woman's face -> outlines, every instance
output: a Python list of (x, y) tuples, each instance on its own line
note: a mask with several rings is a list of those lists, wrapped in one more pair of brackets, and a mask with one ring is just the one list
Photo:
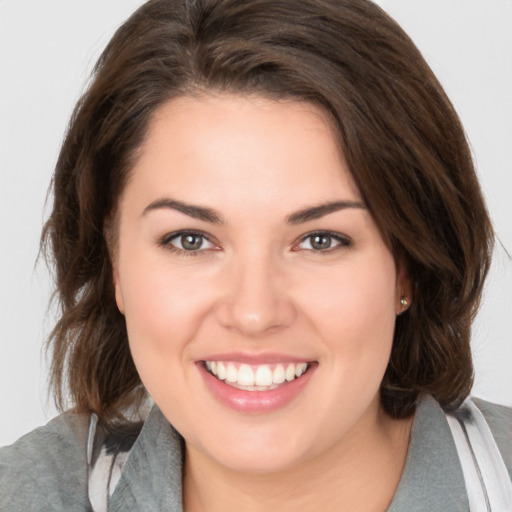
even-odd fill
[(396, 314), (400, 312), (400, 296), (408, 292), (408, 282), (384, 242), (349, 173), (325, 115), (311, 104), (229, 95), (173, 99), (156, 113), (119, 206), (119, 238), (114, 269), (117, 303), (126, 318), (130, 348), (142, 382), (163, 413), (186, 439), (188, 452), (238, 471), (278, 471), (344, 447), (379, 424), (379, 387), (390, 355)]

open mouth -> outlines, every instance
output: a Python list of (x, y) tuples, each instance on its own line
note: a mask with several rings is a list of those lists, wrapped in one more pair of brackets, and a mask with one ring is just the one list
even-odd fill
[(203, 361), (204, 366), (209, 373), (219, 380), (232, 387), (237, 389), (249, 391), (267, 391), (275, 389), (286, 383), (291, 382), (298, 379), (308, 371), (312, 363), (307, 363), (303, 362), (297, 363), (282, 363), (255, 365), (242, 364), (229, 361)]

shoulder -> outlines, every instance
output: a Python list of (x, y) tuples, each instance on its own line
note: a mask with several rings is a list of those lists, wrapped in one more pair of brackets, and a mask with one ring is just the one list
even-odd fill
[(33, 510), (44, 511), (49, 510), (84, 511), (89, 509), (87, 494), (87, 445), (89, 422), (89, 415), (78, 415), (68, 412), (57, 417), (44, 426), (37, 429), (24, 436), (12, 445), (0, 449), (0, 510), (19, 511), (29, 512)]
[(512, 478), (512, 408), (492, 403), (481, 399), (473, 398), (473, 401), (483, 414), (488, 424), (497, 444), (507, 468)]

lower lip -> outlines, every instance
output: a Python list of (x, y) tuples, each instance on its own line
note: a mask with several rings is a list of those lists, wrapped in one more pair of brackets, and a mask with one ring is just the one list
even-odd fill
[(208, 388), (217, 400), (235, 411), (247, 413), (266, 413), (275, 411), (287, 405), (295, 399), (303, 390), (309, 381), (317, 365), (311, 363), (306, 372), (300, 377), (285, 383), (274, 389), (266, 391), (250, 391), (237, 389), (216, 378), (206, 370), (203, 363), (196, 363)]

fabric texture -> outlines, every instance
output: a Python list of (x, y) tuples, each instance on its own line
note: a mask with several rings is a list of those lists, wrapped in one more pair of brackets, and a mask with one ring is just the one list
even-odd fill
[(491, 430), (482, 413), (472, 400), (468, 399), (456, 410), (445, 414), (452, 433), (463, 471), (470, 508), (471, 512), (494, 511), (512, 511), (512, 482)]
[[(66, 413), (22, 438), (13, 445), (0, 449), (0, 511), (17, 512), (47, 511), (94, 512), (88, 497), (88, 456), (94, 458), (94, 448), (88, 447), (90, 417)], [(144, 424), (119, 432), (123, 443), (111, 439), (102, 445), (119, 450), (118, 455), (128, 454), (119, 479), (108, 504), (108, 511), (157, 511), (182, 512), (181, 480), (184, 448), (183, 440), (167, 421), (157, 406), (154, 406)], [(469, 507), (462, 470), (451, 433), (443, 411), (434, 399), (425, 396), (419, 403), (413, 423), (406, 463), (398, 488), (387, 512), (467, 512)], [(486, 416), (512, 480), (512, 409), (476, 400), (477, 405)]]

